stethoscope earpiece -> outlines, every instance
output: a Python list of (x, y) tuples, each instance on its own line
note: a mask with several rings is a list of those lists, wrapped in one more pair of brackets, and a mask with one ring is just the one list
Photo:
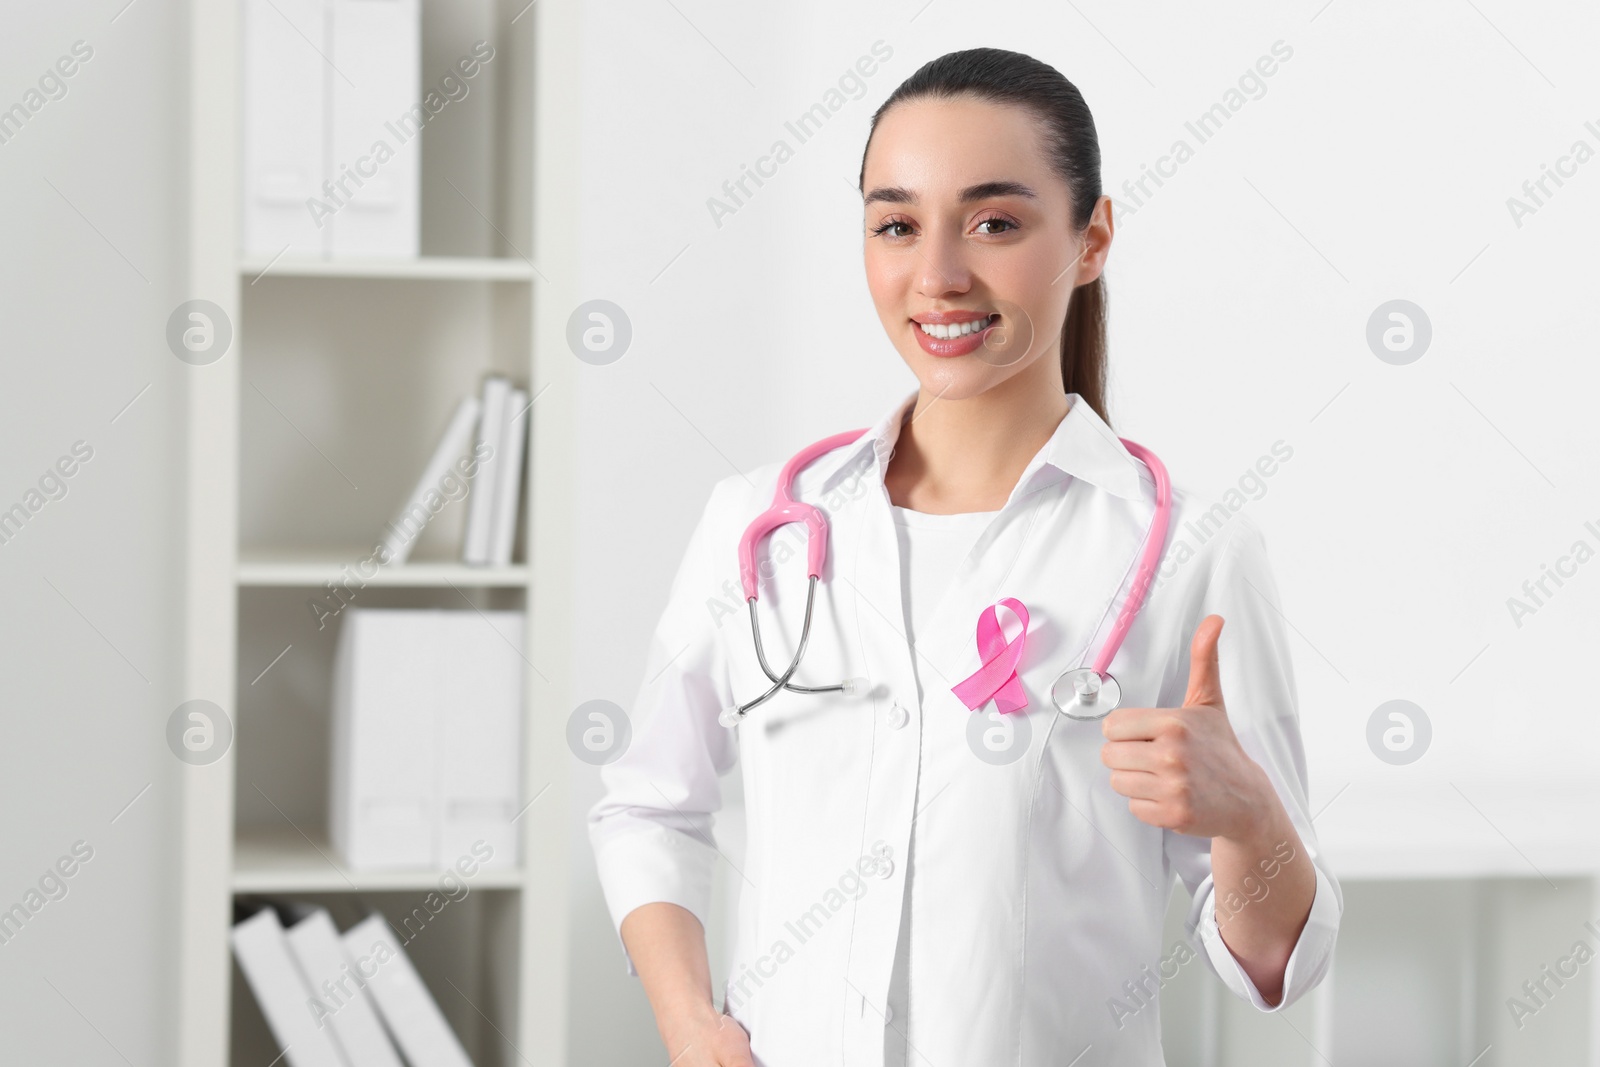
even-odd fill
[(1060, 713), (1076, 720), (1091, 721), (1103, 718), (1120, 705), (1120, 685), (1111, 674), (1098, 674), (1092, 667), (1083, 667), (1065, 672), (1057, 678), (1051, 690), (1051, 699)]

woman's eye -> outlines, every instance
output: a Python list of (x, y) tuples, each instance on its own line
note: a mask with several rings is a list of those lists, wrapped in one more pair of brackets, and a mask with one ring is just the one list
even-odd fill
[[(984, 219), (977, 223), (975, 228), (987, 235), (994, 235), (1005, 232), (1009, 229), (1016, 229), (1016, 225), (1009, 220), (996, 217)], [(984, 226), (1003, 227), (1002, 229), (982, 230)]]
[(909, 231), (909, 224), (899, 220), (888, 220), (871, 229), (871, 233), (875, 236), (882, 236), (886, 234), (893, 237), (900, 237), (908, 235), (897, 231), (897, 228), (904, 228)]

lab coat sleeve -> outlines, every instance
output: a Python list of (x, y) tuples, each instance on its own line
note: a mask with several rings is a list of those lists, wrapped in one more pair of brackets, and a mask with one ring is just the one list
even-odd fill
[[(1210, 967), (1233, 993), (1264, 1012), (1287, 1008), (1322, 980), (1330, 966), (1342, 910), (1341, 888), (1320, 852), (1308, 808), (1308, 785), (1286, 621), (1261, 532), (1246, 515), (1232, 516), (1213, 572), (1193, 594), (1183, 614), (1185, 622), (1159, 700), (1159, 707), (1180, 706), (1188, 683), (1190, 642), (1200, 621), (1213, 612), (1225, 620), (1218, 647), (1220, 677), (1231, 724), (1245, 752), (1266, 771), (1301, 840), (1304, 853), (1286, 862), (1311, 862), (1315, 869), (1315, 893), (1310, 913), (1287, 964), (1280, 1003), (1269, 1006), (1220, 936), (1216, 919), (1218, 905), (1210, 864), (1210, 839), (1166, 831), (1167, 857), (1193, 897), (1185, 925)], [(1226, 915), (1250, 908), (1249, 897), (1220, 901)], [(1270, 894), (1275, 868), (1270, 859), (1258, 882)]]
[[(605, 793), (588, 813), (588, 827), (602, 889), (618, 936), (625, 916), (643, 904), (662, 901), (681, 905), (707, 926), (714, 870), (719, 855), (712, 834), (714, 814), (721, 804), (719, 777), (730, 769), (737, 755), (732, 733), (717, 722), (721, 709), (732, 702), (724, 656), (717, 638), (717, 622), (736, 626), (738, 617), (727, 592), (714, 578), (733, 574), (735, 542), (713, 544), (717, 499), (726, 482), (713, 493), (694, 530), (651, 639), (642, 681), (629, 714), (633, 733), (626, 751), (600, 771)], [(712, 550), (727, 552), (729, 567), (717, 569), (712, 566)], [(626, 958), (629, 975), (637, 975), (630, 956)]]

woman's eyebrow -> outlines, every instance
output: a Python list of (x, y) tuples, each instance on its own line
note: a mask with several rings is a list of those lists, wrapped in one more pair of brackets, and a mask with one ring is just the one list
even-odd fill
[(1020, 182), (1012, 180), (996, 180), (973, 185), (963, 190), (959, 198), (962, 203), (1005, 196), (1016, 196), (1037, 199), (1036, 193), (1028, 186)]
[[(994, 180), (976, 184), (963, 189), (959, 195), (960, 202), (964, 203), (1005, 196), (1016, 196), (1037, 199), (1037, 194), (1028, 186), (1015, 180)], [(873, 190), (864, 196), (864, 206), (877, 202), (904, 204), (915, 204), (918, 200), (914, 193), (902, 187), (884, 187)]]
[(863, 205), (868, 206), (875, 202), (880, 202), (902, 204), (913, 204), (917, 201), (915, 195), (901, 187), (880, 187), (864, 195)]

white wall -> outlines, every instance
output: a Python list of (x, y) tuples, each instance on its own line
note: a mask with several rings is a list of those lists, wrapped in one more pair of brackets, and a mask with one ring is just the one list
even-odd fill
[(0, 1027), (8, 1063), (166, 1063), (173, 1053), (176, 826), (180, 766), (163, 739), (167, 716), (190, 695), (181, 691), (181, 533), (183, 389), (190, 369), (168, 352), (163, 335), (169, 311), (190, 295), (183, 289), (185, 25), (183, 5), (166, 0), (107, 0), (84, 5), (6, 4), (0, 43), (0, 109), (11, 108), (80, 40), (92, 54), (0, 148), (0, 315), (5, 386), (0, 392), (0, 509), (20, 502), (52, 465), (81, 439), (93, 455), (0, 551), (0, 809), (7, 813), (0, 851), (0, 909), (16, 905), (78, 840), (93, 855), (0, 951)]
[[(1265, 530), (1292, 631), (1315, 808), (1340, 795), (1318, 825), (1331, 854), (1427, 862), (1441, 833), (1458, 852), (1537, 880), (1523, 853), (1571, 858), (1590, 818), (1550, 818), (1575, 806), (1540, 797), (1565, 788), (1588, 800), (1600, 723), (1577, 673), (1600, 633), (1600, 562), (1581, 569), (1536, 615), (1515, 626), (1505, 601), (1571, 545), (1600, 514), (1595, 473), (1594, 232), (1600, 203), (1600, 163), (1589, 163), (1518, 228), (1505, 202), (1580, 137), (1600, 148), (1588, 45), (1598, 29), (1592, 9), (1430, 2), (1395, 7), (1371, 0), (1215, 6), (820, 0), (803, 5), (633, 1), (591, 5), (585, 35), (585, 295), (617, 301), (633, 320), (634, 346), (616, 365), (583, 369), (577, 689), (627, 706), (640, 679), (644, 646), (692, 523), (715, 479), (787, 455), (804, 442), (875, 417), (912, 382), (876, 323), (861, 273), (856, 172), (871, 110), (921, 63), (946, 51), (987, 44), (1027, 51), (1057, 66), (1082, 89), (1100, 128), (1107, 191), (1125, 201), (1110, 267), (1114, 425), (1162, 454), (1180, 484), (1220, 495), (1281, 438), (1295, 453), (1245, 508)], [(578, 826), (573, 1047), (581, 1060), (636, 1061), (658, 1049), (637, 982), (625, 977)], [(716, 226), (705, 201), (771, 145), (878, 38), (894, 58), (736, 214)], [(1430, 753), (1410, 767), (1382, 764), (1366, 746), (1366, 720), (1379, 703), (1399, 696), (1421, 704), (1435, 727)], [(1368, 316), (1394, 297), (1417, 302), (1433, 321), (1432, 349), (1410, 367), (1380, 362), (1364, 340)], [(1280, 39), (1294, 52), (1214, 137), (1201, 145), (1183, 125), (1217, 102)], [(1197, 150), (1140, 206), (1121, 189), (1183, 137)], [(1549, 945), (1524, 942), (1506, 974), (1535, 973)], [(598, 793), (593, 772), (581, 769), (574, 793), (575, 819)], [(1516, 986), (1488, 980), (1481, 1000), (1498, 1013)], [(1482, 1064), (1522, 1062), (1514, 1035)]]

